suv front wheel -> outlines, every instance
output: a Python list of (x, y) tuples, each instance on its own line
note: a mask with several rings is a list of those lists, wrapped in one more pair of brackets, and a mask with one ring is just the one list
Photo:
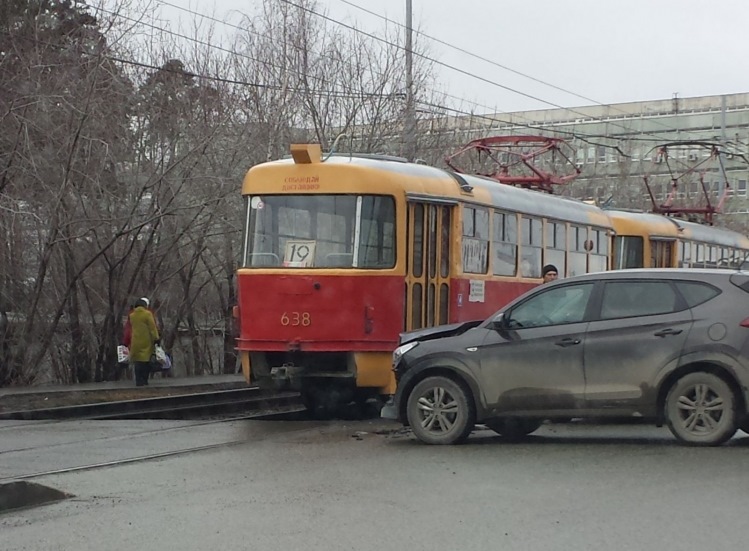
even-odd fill
[(469, 392), (460, 384), (453, 380), (443, 376), (431, 376), (418, 383), (410, 393), (407, 403), (407, 415), (409, 424), (417, 438), (426, 444), (454, 444), (459, 443), (466, 439), (475, 425), (475, 412), (473, 402)]
[(665, 416), (671, 431), (679, 440), (690, 445), (705, 446), (715, 446), (724, 443), (734, 435), (737, 429), (736, 400), (734, 393), (726, 382), (714, 374), (703, 372), (697, 372), (688, 374), (677, 380), (669, 392), (665, 404)]

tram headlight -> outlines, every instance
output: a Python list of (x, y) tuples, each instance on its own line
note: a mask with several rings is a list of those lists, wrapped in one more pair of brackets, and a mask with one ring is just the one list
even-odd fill
[(411, 350), (419, 344), (418, 341), (413, 341), (400, 346), (393, 351), (392, 363), (393, 367), (396, 368), (401, 359), (404, 354)]

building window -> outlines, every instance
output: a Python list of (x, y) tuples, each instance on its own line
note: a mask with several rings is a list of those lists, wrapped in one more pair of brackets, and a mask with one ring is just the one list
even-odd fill
[(746, 196), (747, 194), (747, 180), (743, 179), (739, 179), (741, 180), (738, 180), (737, 190), (736, 194), (740, 196)]

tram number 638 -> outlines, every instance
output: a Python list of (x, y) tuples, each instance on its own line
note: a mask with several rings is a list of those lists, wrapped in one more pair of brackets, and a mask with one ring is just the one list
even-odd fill
[(311, 316), (309, 312), (283, 312), (281, 316), (281, 326), (307, 326), (311, 325)]

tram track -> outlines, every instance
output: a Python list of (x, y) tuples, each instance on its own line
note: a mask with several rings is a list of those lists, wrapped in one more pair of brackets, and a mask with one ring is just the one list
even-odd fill
[[(279, 408), (275, 410), (267, 411), (266, 410), (240, 415), (210, 419), (181, 425), (108, 436), (71, 440), (38, 446), (31, 446), (0, 451), (0, 455), (43, 450), (80, 444), (87, 444), (99, 442), (127, 440), (151, 436), (159, 434), (184, 430), (215, 424), (246, 420), (285, 420), (288, 416), (301, 415), (305, 412), (304, 408), (297, 406), (290, 406), (286, 408)], [(14, 425), (15, 428), (30, 427), (38, 426), (38, 423), (33, 425)], [(68, 421), (78, 421), (78, 419), (57, 421), (55, 423), (62, 423)]]
[[(224, 415), (244, 411), (256, 411), (267, 409), (271, 413), (275, 408), (301, 406), (300, 397), (295, 393), (270, 393), (254, 387), (239, 389), (233, 389), (126, 400), (101, 402), (49, 408), (6, 412), (0, 413), (0, 420), (41, 421), (30, 426), (69, 420), (164, 419), (191, 419), (210, 416)], [(19, 423), (0, 427), (6, 430), (19, 427), (29, 427), (28, 423)]]
[[(80, 472), (144, 462), (216, 449), (224, 448), (247, 443), (248, 439), (244, 438), (204, 445), (170, 450), (137, 456), (129, 457), (94, 463), (47, 470), (30, 473), (5, 476), (0, 476), (0, 482), (27, 480), (61, 474)], [(186, 425), (126, 435), (120, 435), (113, 437), (103, 437), (96, 439), (86, 439), (86, 443), (101, 441), (126, 439), (141, 436), (148, 436), (173, 430), (182, 430), (207, 425), (249, 419), (270, 419), (276, 416), (288, 415), (288, 411), (273, 413), (263, 412), (223, 419), (219, 419)], [(74, 445), (82, 442), (73, 442), (69, 441), (59, 444), (20, 450), (9, 450), (5, 453), (40, 450), (57, 446)], [(309, 430), (309, 427), (284, 432), (299, 432)]]

